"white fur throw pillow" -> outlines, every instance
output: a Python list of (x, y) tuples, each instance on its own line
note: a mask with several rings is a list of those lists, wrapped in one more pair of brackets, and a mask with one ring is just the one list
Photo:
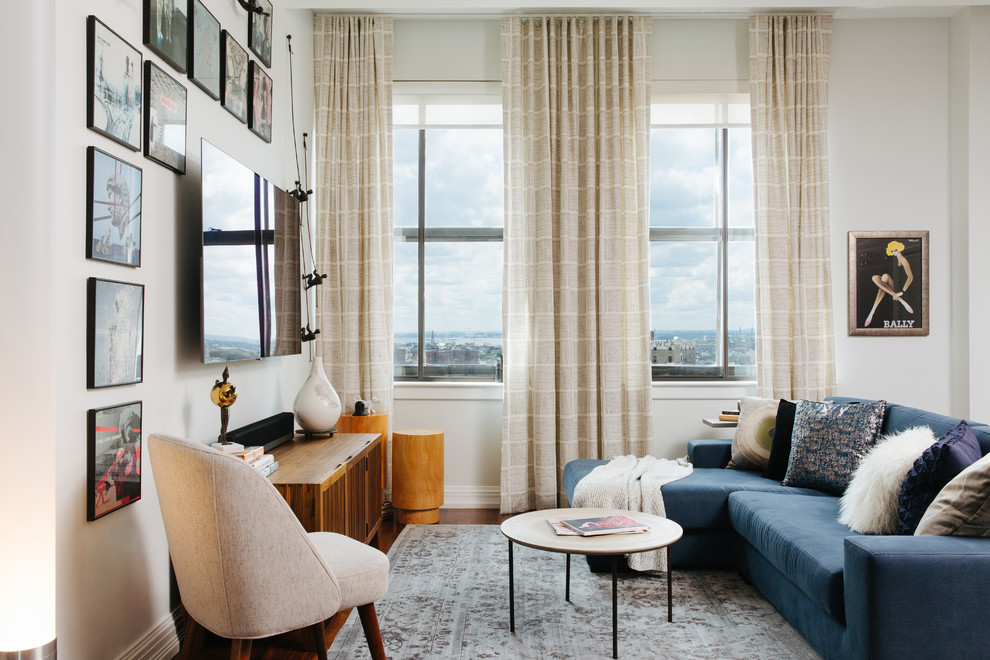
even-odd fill
[(930, 428), (919, 425), (896, 434), (883, 437), (867, 454), (853, 473), (853, 477), (840, 502), (839, 522), (848, 526), (854, 531), (865, 534), (897, 534), (898, 497), (907, 474), (918, 457), (938, 439)]

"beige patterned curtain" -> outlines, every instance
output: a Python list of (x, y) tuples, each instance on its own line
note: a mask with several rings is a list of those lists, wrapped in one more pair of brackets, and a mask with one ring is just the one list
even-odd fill
[(763, 397), (820, 399), (833, 393), (835, 384), (834, 339), (829, 247), (828, 132), (828, 90), (832, 18), (827, 16), (805, 15), (791, 16), (765, 15), (750, 17), (750, 69), (755, 198), (757, 363), (759, 392)]
[(502, 20), (503, 113), (505, 150), (505, 214), (503, 291), (504, 399), (500, 510), (507, 513), (555, 506), (564, 499), (559, 483), (563, 467), (571, 459), (645, 453), (652, 435), (648, 275), (649, 68), (653, 22), (642, 17), (510, 17)]
[(393, 296), (392, 273), (393, 252), (392, 165), (392, 18), (377, 17), (315, 15), (314, 22), (315, 91), (316, 121), (315, 125), (317, 257), (319, 267), (329, 276), (318, 290), (320, 330), (317, 341), (328, 378), (340, 396), (345, 411), (350, 410), (355, 396), (381, 399), (375, 410), (390, 413), (392, 406), (393, 358), (392, 314)]

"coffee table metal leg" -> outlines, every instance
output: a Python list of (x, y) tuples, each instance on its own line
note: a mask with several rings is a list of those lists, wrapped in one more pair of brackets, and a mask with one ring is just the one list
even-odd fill
[(667, 562), (667, 598), (668, 622), (672, 622), (672, 569), (669, 546), (665, 547)]
[(613, 658), (618, 658), (617, 635), (617, 568), (618, 564), (617, 555), (612, 555), (612, 621), (613, 643)]
[(570, 585), (571, 563), (571, 554), (566, 552), (566, 570), (565, 593), (565, 601), (570, 602)]
[(514, 580), (513, 543), (510, 539), (508, 542), (509, 566), (509, 589), (510, 611), (510, 632), (514, 633), (515, 629), (514, 620)]

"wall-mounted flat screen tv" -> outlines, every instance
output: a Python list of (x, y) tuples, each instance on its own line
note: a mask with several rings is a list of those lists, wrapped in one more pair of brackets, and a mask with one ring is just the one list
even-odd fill
[(206, 364), (301, 353), (301, 279), (298, 201), (203, 138), (202, 143), (202, 318), (203, 360)]

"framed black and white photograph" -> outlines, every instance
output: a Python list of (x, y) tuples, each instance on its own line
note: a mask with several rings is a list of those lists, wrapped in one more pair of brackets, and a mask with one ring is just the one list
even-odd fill
[(88, 411), (87, 480), (87, 520), (92, 521), (141, 499), (142, 423), (142, 402), (137, 401)]
[(188, 75), (191, 80), (212, 98), (219, 100), (221, 91), (220, 54), (221, 31), (219, 22), (200, 0), (189, 0)]
[(177, 70), (184, 73), (187, 65), (187, 50), (188, 28), (187, 10), (188, 0), (143, 0), (144, 7), (143, 34), (143, 43)]
[(250, 94), (251, 102), (249, 108), (249, 129), (270, 144), (272, 138), (272, 103), (273, 91), (271, 78), (257, 62), (253, 61), (250, 64)]
[(143, 58), (140, 52), (91, 14), (87, 22), (87, 72), (88, 78), (87, 127), (110, 138), (135, 151), (141, 150), (142, 84), (142, 68)]
[(929, 332), (929, 231), (851, 231), (849, 235), (849, 297), (848, 320), (849, 336), (927, 336)]
[(87, 238), (86, 257), (136, 267), (141, 264), (142, 170), (91, 145), (87, 150)]
[(262, 62), (267, 67), (271, 67), (272, 41), (272, 24), (273, 6), (269, 0), (251, 0), (254, 8), (262, 10), (249, 12), (249, 33), (248, 44), (250, 49)]
[(87, 387), (92, 389), (138, 383), (143, 382), (143, 349), (144, 285), (92, 278), (87, 283)]
[(221, 76), (223, 83), (221, 89), (221, 102), (223, 106), (242, 122), (247, 123), (248, 107), (248, 55), (227, 30), (222, 30)]
[(187, 90), (178, 81), (149, 60), (146, 64), (145, 79), (146, 97), (145, 146), (145, 156), (181, 174), (185, 173), (186, 159)]

